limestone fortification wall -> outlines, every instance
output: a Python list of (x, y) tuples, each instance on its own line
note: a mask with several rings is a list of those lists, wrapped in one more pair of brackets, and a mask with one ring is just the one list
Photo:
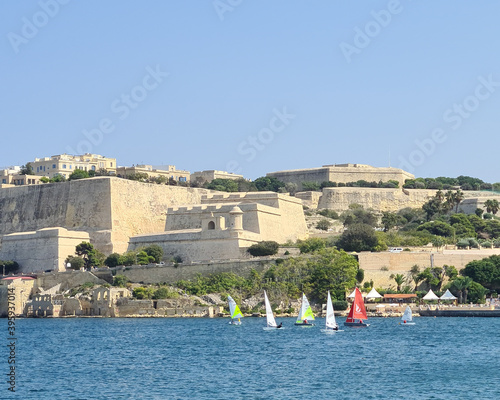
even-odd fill
[(414, 208), (420, 208), (426, 202), (435, 195), (436, 190), (415, 189), (411, 190), (375, 188), (337, 187), (335, 188), (324, 188), (323, 193), (318, 203), (318, 209), (326, 208), (341, 212), (347, 210), (350, 204), (360, 204), (366, 209), (373, 209), (377, 211), (390, 211), (394, 212), (407, 207)]
[(388, 167), (379, 168), (360, 164), (347, 164), (343, 165), (328, 165), (317, 168), (290, 170), (280, 171), (268, 173), (267, 176), (275, 178), (286, 183), (296, 183), (300, 191), (302, 188), (302, 182), (315, 182), (319, 183), (327, 181), (346, 183), (361, 180), (372, 182), (395, 180), (402, 186), (406, 179), (414, 179), (413, 175), (401, 169)]
[(74, 254), (76, 246), (83, 241), (90, 241), (88, 232), (74, 231), (69, 231), (63, 228), (46, 228), (33, 232), (16, 233), (4, 236), (2, 240), (2, 245), (0, 249), (0, 259), (7, 260), (16, 260), (24, 273), (28, 273), (47, 270), (65, 271), (65, 260), (68, 255)]
[[(61, 227), (71, 230), (88, 232), (92, 243), (98, 248), (108, 254), (114, 251), (123, 252), (127, 249), (129, 236), (164, 231), (166, 217), (165, 213), (168, 207), (185, 204), (199, 204), (202, 196), (211, 192), (203, 189), (141, 183), (115, 177), (99, 177), (69, 182), (8, 188), (0, 189), (0, 235), (22, 232), (36, 231), (44, 228)], [(46, 269), (53, 267), (53, 261)]]
[(123, 179), (111, 179), (111, 199), (112, 239), (113, 250), (120, 253), (127, 250), (129, 237), (138, 235), (165, 231), (166, 213), (169, 207), (199, 204), (203, 195), (206, 195), (212, 191), (204, 189), (140, 183)]
[[(399, 253), (383, 252), (376, 253), (364, 252), (358, 254), (359, 264), (360, 268), (364, 270), (365, 274), (365, 281), (373, 280), (376, 287), (380, 287), (387, 288), (391, 287), (395, 288), (395, 284), (394, 280), (390, 278), (390, 274), (401, 274), (407, 277), (413, 265), (418, 265), (421, 271), (426, 268), (431, 266), (431, 256), (433, 266), (438, 267), (445, 265), (454, 265), (458, 271), (466, 266), (469, 262), (482, 259), (490, 256), (494, 254), (500, 254), (500, 249), (484, 249), (482, 250), (444, 250), (440, 252), (421, 251), (419, 252), (404, 252)], [(413, 283), (408, 284), (413, 288)]]
[(234, 261), (211, 263), (181, 264), (177, 267), (171, 266), (151, 266), (133, 267), (129, 268), (125, 267), (116, 269), (116, 275), (125, 275), (131, 282), (136, 283), (152, 284), (164, 282), (172, 284), (180, 280), (194, 279), (198, 273), (206, 276), (210, 274), (214, 274), (224, 272), (232, 272), (239, 275), (249, 277), (251, 269), (261, 272), (275, 264), (275, 259), (260, 259), (258, 260), (250, 260)]

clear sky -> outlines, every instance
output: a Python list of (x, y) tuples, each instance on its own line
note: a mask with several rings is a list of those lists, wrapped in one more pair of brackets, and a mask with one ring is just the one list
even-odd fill
[(0, 2), (0, 129), (1, 135), (0, 166), (21, 165), (37, 157), (91, 152), (117, 158), (118, 165), (146, 164), (159, 165), (172, 164), (192, 172), (207, 169), (231, 170), (253, 179), (273, 171), (346, 163), (401, 167), (422, 177), (473, 175), (491, 183), (499, 181), (497, 147), (500, 130), (500, 1), (442, 1), (224, 0), (85, 0), (50, 0), (30, 1), (4, 0)]

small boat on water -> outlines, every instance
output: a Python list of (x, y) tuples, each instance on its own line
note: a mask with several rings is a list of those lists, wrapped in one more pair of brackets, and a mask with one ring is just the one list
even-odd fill
[(231, 319), (230, 323), (228, 324), (235, 325), (241, 325), (241, 322), (240, 318), (243, 318), (243, 315), (240, 310), (238, 306), (232, 297), (228, 295), (228, 301)]
[(295, 325), (302, 326), (314, 326), (314, 324), (310, 322), (315, 320), (314, 316), (310, 305), (304, 293), (303, 292), (302, 298), (302, 302), (299, 314), (297, 319), (295, 323)]
[(265, 330), (274, 330), (282, 328), (282, 324), (278, 325), (277, 324), (275, 320), (271, 306), (269, 301), (267, 295), (266, 291), (264, 291), (265, 304), (266, 312), (266, 320), (267, 322), (266, 327), (262, 328)]
[(338, 324), (336, 323), (333, 305), (331, 298), (330, 292), (328, 290), (327, 301), (327, 312), (325, 326), (326, 324), (325, 329), (322, 329), (322, 332), (331, 333), (336, 332), (340, 329), (339, 328)]
[(401, 318), (401, 322), (399, 324), (403, 326), (414, 325), (416, 324), (413, 322), (412, 321), (412, 311), (410, 307), (408, 306), (407, 306)]
[(353, 327), (367, 327), (370, 325), (365, 322), (367, 319), (366, 309), (364, 305), (364, 301), (363, 300), (362, 295), (358, 288), (355, 288), (355, 293), (354, 300), (346, 320), (344, 323), (344, 326)]

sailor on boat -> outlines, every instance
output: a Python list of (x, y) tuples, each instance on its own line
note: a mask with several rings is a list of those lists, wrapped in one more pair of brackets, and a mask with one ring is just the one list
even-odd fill
[(280, 324), (276, 327), (277, 329), (282, 328), (282, 322), (280, 322)]

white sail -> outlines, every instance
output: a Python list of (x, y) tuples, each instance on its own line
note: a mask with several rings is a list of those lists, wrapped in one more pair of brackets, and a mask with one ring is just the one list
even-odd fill
[(328, 290), (327, 305), (326, 326), (327, 329), (332, 327), (332, 329), (337, 327), (337, 324), (335, 318), (334, 310), (330, 294)]
[(302, 299), (302, 303), (300, 311), (297, 319), (297, 323), (300, 323), (306, 320), (310, 321), (315, 319), (312, 310), (308, 301), (304, 293), (303, 294)]
[(266, 314), (267, 323), (267, 327), (271, 327), (276, 328), (277, 326), (273, 313), (272, 309), (267, 296), (266, 291), (264, 291), (265, 300)]
[(411, 322), (412, 320), (412, 312), (410, 307), (408, 306), (407, 306), (403, 314), (401, 319), (402, 321)]
[(243, 318), (243, 316), (239, 308), (236, 303), (232, 297), (228, 295), (228, 301), (230, 313), (230, 315), (232, 319), (236, 319)]

